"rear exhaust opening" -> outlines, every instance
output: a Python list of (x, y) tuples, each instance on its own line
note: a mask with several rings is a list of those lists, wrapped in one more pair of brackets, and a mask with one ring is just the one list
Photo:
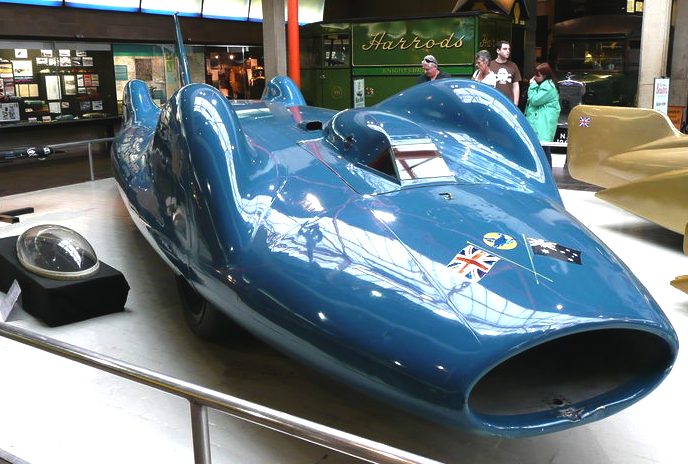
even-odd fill
[[(656, 335), (644, 331), (623, 329), (612, 329), (587, 332), (563, 337), (535, 347), (505, 361), (490, 371), (475, 385), (467, 402), (474, 414), (490, 416), (484, 419), (488, 422), (498, 422), (497, 416), (509, 416), (565, 410), (585, 401), (591, 401), (589, 405), (596, 407), (614, 403), (632, 394), (649, 392), (663, 379), (674, 360), (674, 354), (668, 342)], [(619, 397), (601, 396), (620, 388)], [(594, 403), (599, 397), (599, 404)]]

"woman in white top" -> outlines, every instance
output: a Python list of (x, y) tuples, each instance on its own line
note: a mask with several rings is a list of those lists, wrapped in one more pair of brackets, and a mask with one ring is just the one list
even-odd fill
[(489, 65), (491, 58), (489, 51), (485, 50), (481, 50), (475, 54), (475, 62), (476, 70), (472, 76), (472, 80), (486, 84), (495, 87), (497, 80), (496, 74), (490, 69)]

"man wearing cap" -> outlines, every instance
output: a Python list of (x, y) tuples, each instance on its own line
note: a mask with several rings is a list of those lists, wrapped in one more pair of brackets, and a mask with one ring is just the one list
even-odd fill
[(423, 59), (421, 63), (424, 72), (418, 78), (417, 82), (420, 83), (431, 81), (438, 79), (449, 78), (452, 76), (449, 74), (444, 72), (439, 69), (437, 61), (434, 56), (430, 55), (426, 55)]

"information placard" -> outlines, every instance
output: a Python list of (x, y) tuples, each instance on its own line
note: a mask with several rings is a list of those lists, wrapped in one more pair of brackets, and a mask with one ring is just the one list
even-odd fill
[(664, 77), (660, 78), (654, 78), (654, 88), (653, 109), (661, 112), (667, 115), (668, 109), (669, 89), (670, 83), (670, 79)]
[(0, 319), (2, 322), (6, 322), (9, 316), (21, 293), (21, 290), (17, 280), (14, 280), (8, 291), (6, 295), (0, 297)]

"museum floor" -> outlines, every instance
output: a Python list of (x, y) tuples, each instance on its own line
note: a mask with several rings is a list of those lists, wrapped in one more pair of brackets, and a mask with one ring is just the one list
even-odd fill
[[(506, 439), (472, 436), (418, 418), (333, 381), (253, 340), (230, 341), (216, 345), (198, 340), (185, 326), (172, 274), (139, 234), (124, 208), (112, 177), (54, 188), (32, 187), (21, 193), (1, 192), (9, 185), (8, 172), (0, 168), (0, 211), (30, 206), (36, 209), (16, 224), (0, 223), (0, 238), (15, 235), (36, 224), (57, 223), (71, 227), (89, 239), (102, 260), (124, 273), (131, 287), (125, 311), (51, 329), (22, 311), (13, 313), (9, 323), (87, 349), (280, 410), (446, 463), (609, 464), (676, 464), (685, 462), (685, 418), (688, 414), (688, 404), (682, 400), (688, 383), (688, 360), (682, 351), (667, 380), (641, 402), (605, 420), (559, 433), (524, 439)], [(0, 459), (35, 464), (193, 463), (188, 402), (184, 400), (0, 337), (1, 380)], [(648, 288), (671, 320), (682, 342), (688, 334), (688, 296), (668, 285), (676, 275), (688, 273), (688, 258), (683, 255), (681, 237), (598, 200), (586, 187), (557, 175), (566, 207), (614, 250)], [(213, 463), (272, 464), (351, 464), (354, 459), (218, 413), (209, 412)]]

